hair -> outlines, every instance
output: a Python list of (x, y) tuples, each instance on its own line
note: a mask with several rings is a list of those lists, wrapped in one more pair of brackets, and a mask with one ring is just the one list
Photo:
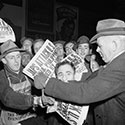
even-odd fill
[(22, 52), (22, 56), (26, 54), (26, 55), (30, 55), (30, 58), (34, 57), (33, 56), (30, 52), (26, 50), (27, 51)]
[(27, 40), (31, 41), (33, 44), (33, 39), (28, 37), (22, 37), (20, 41), (21, 45), (23, 46), (24, 41)]
[(66, 60), (67, 61), (64, 61), (57, 63), (55, 69), (55, 74), (57, 78), (57, 74), (59, 67), (67, 64), (71, 66), (73, 69), (75, 73), (76, 69), (73, 63)]
[(38, 38), (34, 40), (33, 45), (37, 43), (38, 42), (44, 41), (42, 42), (44, 43), (45, 42), (42, 38)]
[(53, 42), (54, 45), (58, 44), (62, 44), (64, 47), (65, 41), (61, 40), (58, 40)]

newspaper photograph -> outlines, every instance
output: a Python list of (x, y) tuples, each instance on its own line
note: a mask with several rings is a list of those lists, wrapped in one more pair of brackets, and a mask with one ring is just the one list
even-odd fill
[(31, 78), (34, 79), (34, 75), (35, 76), (40, 72), (42, 72), (47, 76), (46, 83), (48, 80), (52, 75), (55, 69), (55, 66), (57, 62), (56, 60), (57, 58), (56, 51), (55, 53), (56, 48), (55, 46), (51, 41), (47, 39), (43, 45), (31, 60), (23, 70), (23, 74), (24, 73)]

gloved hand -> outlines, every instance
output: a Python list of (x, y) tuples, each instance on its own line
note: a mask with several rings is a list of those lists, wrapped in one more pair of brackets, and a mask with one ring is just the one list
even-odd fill
[(42, 72), (38, 73), (34, 78), (34, 85), (37, 89), (41, 89), (45, 88), (45, 87), (48, 77)]

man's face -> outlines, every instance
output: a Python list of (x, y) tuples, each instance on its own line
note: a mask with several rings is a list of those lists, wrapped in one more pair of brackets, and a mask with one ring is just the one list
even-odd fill
[(57, 78), (65, 82), (68, 82), (70, 80), (74, 80), (75, 71), (74, 70), (71, 66), (72, 65), (67, 64), (63, 64), (65, 65), (62, 65), (58, 68), (57, 73)]
[(8, 53), (5, 57), (5, 63), (8, 67), (10, 69), (15, 72), (18, 72), (20, 70), (21, 62), (21, 55), (19, 51), (15, 51), (15, 52)]
[(87, 43), (83, 43), (85, 44), (79, 44), (77, 51), (78, 55), (79, 55), (83, 58), (85, 58), (85, 56), (89, 54), (90, 49), (89, 48), (89, 44)]
[(37, 53), (39, 49), (43, 46), (44, 42), (42, 41), (37, 42), (35, 43), (33, 48), (34, 48), (35, 55)]
[(74, 44), (72, 43), (68, 43), (68, 45), (67, 43), (65, 47), (66, 53), (66, 55), (68, 55), (72, 53)]
[(107, 63), (111, 61), (113, 54), (112, 48), (113, 46), (113, 42), (111, 41), (113, 41), (112, 37), (108, 36), (102, 36), (104, 37), (99, 37), (97, 40), (97, 42), (98, 46), (96, 51), (99, 53), (103, 60)]
[(64, 55), (64, 51), (63, 46), (61, 43), (58, 43), (54, 45), (57, 47), (56, 51), (58, 56), (60, 56)]

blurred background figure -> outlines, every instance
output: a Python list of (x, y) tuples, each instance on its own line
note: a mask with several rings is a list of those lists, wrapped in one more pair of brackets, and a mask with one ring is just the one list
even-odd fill
[(22, 56), (22, 61), (21, 59), (22, 63), (23, 68), (24, 67), (29, 63), (33, 56), (29, 51), (25, 51), (27, 52), (23, 52), (21, 56)]
[(33, 39), (32, 38), (23, 37), (20, 41), (21, 44), (23, 49), (29, 51), (32, 55), (32, 51)]
[(58, 56), (57, 58), (57, 62), (60, 62), (65, 56), (64, 47), (65, 41), (59, 40), (57, 41), (55, 41), (54, 44), (56, 48), (56, 52)]
[(66, 56), (72, 53), (74, 49), (75, 52), (76, 50), (76, 42), (74, 41), (70, 41), (66, 43), (64, 47), (66, 55)]
[(41, 48), (45, 41), (41, 38), (37, 38), (39, 39), (35, 39), (33, 43), (33, 50), (34, 54), (36, 54), (40, 48)]

